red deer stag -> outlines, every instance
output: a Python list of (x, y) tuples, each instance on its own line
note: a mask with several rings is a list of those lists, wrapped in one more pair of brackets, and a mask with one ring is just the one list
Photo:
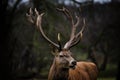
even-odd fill
[(40, 14), (39, 13), (35, 8), (34, 16), (33, 17), (33, 12), (30, 8), (29, 14), (27, 14), (28, 18), (29, 21), (35, 24), (41, 33), (44, 38), (50, 43), (54, 46), (55, 46), (57, 50), (54, 51), (54, 60), (49, 72), (48, 79), (49, 80), (97, 80), (97, 76), (98, 72), (96, 64), (95, 64), (92, 62), (82, 61), (78, 62), (73, 58), (71, 54), (73, 53), (70, 50), (70, 48), (74, 46), (78, 43), (79, 43), (82, 37), (82, 35), (85, 25), (85, 20), (83, 20), (83, 26), (81, 30), (77, 33), (75, 32), (76, 30), (77, 25), (78, 27), (80, 20), (79, 21), (79, 17), (76, 16), (77, 21), (76, 22), (74, 25), (74, 21), (72, 16), (68, 9), (64, 8), (62, 9), (57, 9), (60, 11), (64, 13), (70, 21), (72, 24), (72, 28), (70, 38), (71, 39), (67, 42), (66, 43), (62, 49), (60, 42), (60, 37), (58, 34), (58, 44), (57, 44), (52, 41), (45, 35), (41, 25), (42, 21), (42, 17), (44, 13)]

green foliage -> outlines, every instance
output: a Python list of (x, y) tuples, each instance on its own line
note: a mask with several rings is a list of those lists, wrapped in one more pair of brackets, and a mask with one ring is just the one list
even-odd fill
[(114, 78), (99, 78), (96, 80), (117, 80)]
[(99, 74), (99, 77), (102, 78), (108, 78), (108, 80), (110, 79), (110, 80), (115, 78), (117, 73), (117, 65), (113, 64), (108, 64), (106, 70), (105, 71), (101, 71)]

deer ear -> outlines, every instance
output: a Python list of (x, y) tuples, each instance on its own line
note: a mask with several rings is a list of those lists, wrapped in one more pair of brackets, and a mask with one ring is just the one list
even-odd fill
[(54, 56), (58, 55), (59, 51), (58, 49), (54, 49), (56, 50), (52, 50), (51, 52)]
[(51, 47), (51, 52), (55, 57), (57, 55), (59, 51), (58, 48), (54, 47), (56, 46), (50, 45)]

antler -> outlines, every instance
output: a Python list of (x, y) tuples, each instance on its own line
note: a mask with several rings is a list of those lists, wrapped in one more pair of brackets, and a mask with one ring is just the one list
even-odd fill
[(41, 25), (42, 21), (42, 15), (43, 17), (44, 13), (39, 14), (39, 13), (36, 9), (36, 7), (34, 11), (35, 11), (35, 15), (33, 17), (33, 12), (31, 8), (30, 7), (29, 14), (27, 12), (26, 16), (27, 16), (29, 21), (37, 26), (38, 29), (41, 33), (44, 38), (50, 43), (59, 49), (60, 47), (61, 46), (57, 44), (50, 40), (45, 34), (43, 30)]
[(85, 19), (83, 19), (83, 26), (81, 30), (76, 34), (75, 33), (76, 29), (80, 22), (80, 21), (78, 16), (76, 16), (77, 21), (75, 24), (72, 16), (72, 15), (69, 11), (69, 10), (63, 7), (63, 9), (58, 9), (58, 10), (63, 12), (71, 22), (72, 23), (72, 27), (70, 39), (64, 46), (65, 49), (70, 49), (70, 48), (78, 43), (79, 43), (80, 39), (81, 40), (84, 28), (85, 28)]

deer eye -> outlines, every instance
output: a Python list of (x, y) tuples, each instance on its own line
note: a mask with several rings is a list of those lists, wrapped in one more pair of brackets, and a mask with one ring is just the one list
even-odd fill
[(59, 55), (59, 57), (65, 57), (63, 55)]

